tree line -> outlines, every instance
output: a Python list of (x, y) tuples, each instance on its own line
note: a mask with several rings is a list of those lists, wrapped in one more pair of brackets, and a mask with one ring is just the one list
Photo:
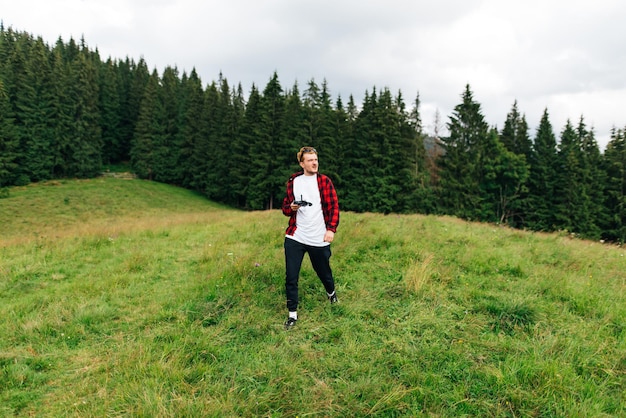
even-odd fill
[(0, 25), (0, 188), (59, 178), (90, 178), (100, 175), (107, 165), (129, 164), (138, 177), (185, 187), (229, 206), (251, 210), (276, 208), (280, 205), (287, 176), (299, 169), (295, 155), (300, 146), (313, 146), (318, 150), (322, 171), (333, 178), (343, 210), (362, 212), (438, 214), (538, 231), (566, 231), (582, 237), (623, 243), (626, 239), (626, 129), (613, 129), (607, 148), (601, 153), (592, 128), (587, 127), (582, 116), (576, 124), (568, 121), (556, 137), (546, 109), (532, 138), (524, 115), (514, 102), (501, 130), (488, 124), (468, 84), (447, 122), (447, 136), (426, 135), (421, 118), (419, 94), (407, 105), (402, 93), (373, 87), (357, 107), (354, 97), (332, 99), (327, 82), (310, 81), (284, 88), (275, 72), (262, 90), (254, 84), (246, 95), (241, 84), (231, 85), (223, 74), (205, 86), (195, 70), (181, 72), (174, 66), (150, 71), (144, 59), (102, 59), (97, 49), (91, 50), (83, 40), (64, 42), (60, 37), (53, 46), (30, 34)]

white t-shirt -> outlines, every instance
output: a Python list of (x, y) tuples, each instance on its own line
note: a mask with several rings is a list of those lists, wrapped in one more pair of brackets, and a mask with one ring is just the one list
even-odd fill
[(293, 236), (286, 236), (303, 244), (313, 246), (325, 246), (330, 244), (324, 241), (324, 237), (326, 232), (326, 227), (322, 211), (321, 200), (316, 174), (312, 176), (302, 175), (295, 178), (293, 184), (293, 188), (295, 200), (304, 200), (313, 204), (310, 206), (306, 205), (299, 208), (296, 217), (296, 230)]

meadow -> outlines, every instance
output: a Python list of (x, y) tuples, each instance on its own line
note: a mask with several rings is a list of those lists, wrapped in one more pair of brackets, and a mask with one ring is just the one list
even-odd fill
[(77, 417), (449, 417), (626, 417), (626, 247), (576, 239), (566, 233), (540, 234), (445, 217), (344, 212), (332, 249), (339, 303), (331, 306), (306, 257), (301, 274), (299, 320), (295, 328), (285, 332), (283, 239), (287, 220), (278, 210), (245, 212), (220, 206), (184, 189), (140, 180), (103, 178), (48, 182), (10, 189), (0, 201), (0, 416)]

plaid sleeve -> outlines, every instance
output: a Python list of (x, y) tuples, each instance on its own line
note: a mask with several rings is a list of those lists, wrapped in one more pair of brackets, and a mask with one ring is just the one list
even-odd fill
[(297, 173), (290, 177), (287, 183), (286, 188), (286, 193), (282, 205), (282, 211), (284, 215), (289, 217), (288, 226), (286, 230), (286, 235), (294, 235), (296, 228), (296, 217), (297, 211), (293, 211), (291, 208), (291, 204), (294, 200), (293, 185), (293, 179), (299, 174)]
[(325, 176), (318, 176), (322, 203), (322, 207), (327, 230), (334, 232), (336, 232), (339, 222), (340, 214), (337, 194), (334, 186), (330, 178), (324, 175)]

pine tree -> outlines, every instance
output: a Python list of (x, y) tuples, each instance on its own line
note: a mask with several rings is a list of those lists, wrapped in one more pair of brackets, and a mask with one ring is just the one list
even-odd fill
[[(317, 92), (311, 95), (308, 89), (305, 93), (304, 105), (308, 115), (306, 122), (311, 137), (303, 143), (315, 145), (321, 159), (320, 170), (334, 179), (337, 177), (337, 172), (340, 156), (337, 152), (337, 129), (335, 117), (327, 81), (323, 80), (320, 90), (312, 79), (309, 85), (309, 90), (313, 89)], [(311, 99), (307, 103), (307, 96)]]
[(35, 100), (30, 107), (31, 111), (27, 122), (28, 150), (30, 163), (29, 167), (31, 180), (36, 181), (51, 179), (53, 175), (53, 159), (51, 151), (51, 147), (55, 139), (55, 127), (54, 110), (56, 106), (56, 97), (52, 94), (54, 82), (52, 78), (51, 57), (49, 49), (42, 39), (39, 38), (32, 43), (28, 68), (28, 82), (33, 86), (35, 94)]
[(298, 151), (285, 146), (283, 124), (284, 120), (285, 98), (276, 71), (263, 91), (260, 103), (260, 123), (258, 129), (258, 136), (254, 138), (254, 143), (250, 145), (254, 156), (252, 163), (253, 178), (251, 178), (249, 200), (252, 208), (257, 209), (263, 208), (270, 209), (280, 206), (284, 192), (284, 183), (292, 170), (293, 156)]
[(240, 151), (244, 147), (241, 136), (241, 131), (245, 106), (242, 89), (240, 83), (236, 90), (234, 87), (228, 90), (228, 84), (225, 78), (222, 87), (224, 94), (229, 94), (228, 99), (222, 97), (222, 103), (226, 108), (226, 112), (223, 135), (226, 142), (228, 163), (227, 170), (227, 174), (229, 182), (223, 182), (223, 190), (224, 202), (232, 206), (236, 206), (240, 199), (240, 192), (234, 188), (236, 180), (236, 177), (240, 175), (242, 167), (238, 163), (238, 159)]
[(608, 240), (620, 243), (626, 243), (626, 129), (621, 130), (613, 129), (610, 140), (603, 155), (603, 166), (607, 177), (606, 181), (605, 196), (606, 194), (605, 206), (608, 214), (610, 214), (605, 220), (603, 231), (603, 237)]
[(246, 193), (249, 180), (249, 164), (250, 158), (248, 142), (245, 133), (245, 125), (246, 105), (242, 85), (239, 83), (236, 90), (233, 94), (233, 98), (232, 102), (233, 108), (233, 136), (233, 140), (231, 146), (231, 170), (229, 176), (228, 189), (228, 201), (231, 205), (242, 208), (246, 208)]
[(53, 66), (54, 94), (56, 98), (55, 105), (53, 110), (55, 123), (55, 139), (52, 145), (53, 167), (53, 173), (55, 178), (62, 178), (76, 175), (70, 170), (69, 163), (71, 160), (72, 151), (74, 115), (75, 101), (68, 87), (74, 82), (70, 79), (70, 74), (69, 64), (64, 61), (63, 52), (65, 45), (60, 41), (58, 41), (53, 51)]
[(481, 201), (479, 220), (483, 221), (507, 224), (518, 214), (518, 201), (528, 176), (528, 169), (524, 155), (514, 153), (506, 149), (500, 140), (496, 130), (492, 129), (481, 147), (479, 166), (481, 171), (480, 179)]
[[(368, 130), (364, 126), (364, 119), (359, 115), (369, 112), (370, 105), (364, 107), (364, 112), (359, 112), (355, 103), (354, 97), (350, 94), (346, 112), (346, 133), (341, 147), (344, 151), (343, 154), (341, 174), (342, 187), (338, 189), (338, 193), (341, 193), (341, 205), (346, 210), (358, 212), (363, 212), (369, 209), (365, 202), (362, 178), (367, 162), (368, 156), (363, 135)], [(368, 103), (370, 100), (367, 92), (363, 103)]]
[(500, 140), (508, 150), (518, 155), (524, 155), (528, 160), (532, 149), (532, 142), (530, 139), (528, 132), (528, 125), (525, 116), (519, 113), (517, 99), (513, 105), (511, 110), (507, 115), (503, 130), (500, 135)]
[[(525, 116), (521, 114), (518, 109), (518, 104), (516, 100), (506, 118), (503, 129), (499, 137), (501, 141), (507, 150), (518, 156), (524, 156), (526, 163), (530, 165), (533, 144), (529, 136), (528, 127)], [(528, 196), (528, 189), (525, 185), (521, 185), (520, 189), (515, 192), (516, 198), (508, 205), (506, 219), (507, 224), (513, 227), (522, 227), (524, 222), (525, 215), (524, 210)]]
[(144, 96), (146, 87), (151, 75), (144, 59), (142, 58), (136, 63), (127, 57), (126, 60), (118, 63), (118, 67), (120, 87), (120, 124), (119, 128), (120, 144), (119, 152), (121, 161), (128, 161), (130, 158), (130, 149), (135, 133), (136, 124), (139, 117), (139, 113)]
[(557, 224), (556, 215), (556, 204), (555, 195), (558, 171), (557, 144), (553, 129), (549, 119), (549, 112), (545, 109), (538, 128), (529, 160), (530, 170), (528, 184), (528, 194), (523, 203), (523, 214), (522, 225), (536, 231), (551, 231), (555, 229)]
[(98, 77), (95, 60), (82, 40), (80, 52), (74, 61), (70, 62), (71, 74), (71, 85), (67, 87), (74, 98), (73, 129), (73, 152), (70, 159), (67, 163), (71, 174), (78, 177), (87, 178), (98, 175), (102, 168), (102, 140), (100, 126), (100, 119)]
[(374, 87), (372, 94), (366, 91), (361, 110), (357, 113), (353, 124), (354, 128), (351, 140), (347, 148), (351, 151), (346, 157), (346, 172), (344, 176), (349, 187), (344, 190), (343, 204), (346, 210), (361, 212), (375, 211), (375, 202), (370, 191), (375, 188), (374, 179), (369, 178), (374, 170), (372, 166), (375, 156), (372, 152), (372, 145), (373, 139), (376, 135), (374, 122), (375, 116), (374, 110), (377, 105), (377, 92)]
[(159, 140), (155, 145), (153, 151), (154, 156), (155, 180), (164, 183), (176, 184), (178, 179), (177, 175), (178, 171), (179, 151), (180, 151), (176, 145), (181, 123), (180, 105), (181, 87), (181, 83), (178, 75), (178, 71), (175, 67), (167, 66), (163, 72), (160, 85), (157, 87), (159, 100), (161, 104), (163, 113), (163, 119), (160, 124), (163, 126), (163, 132)]
[[(215, 141), (211, 145), (214, 150), (212, 152), (213, 164), (210, 168), (215, 184), (209, 186), (215, 195), (219, 197), (219, 201), (231, 205), (235, 205), (238, 199), (237, 194), (233, 189), (231, 182), (235, 171), (234, 161), (236, 144), (239, 140), (241, 125), (242, 110), (236, 109), (235, 99), (237, 101), (237, 96), (234, 90), (230, 86), (226, 78), (220, 72), (217, 107), (216, 134)], [(230, 180), (227, 182), (223, 181), (224, 177)], [(212, 183), (211, 178), (208, 183)]]
[(155, 154), (165, 142), (166, 131), (165, 124), (165, 111), (159, 92), (160, 79), (156, 70), (154, 70), (147, 84), (144, 95), (144, 100), (142, 101), (138, 120), (136, 124), (135, 136), (132, 145), (130, 153), (131, 157), (131, 163), (134, 171), (139, 177), (151, 180), (156, 177), (156, 172), (155, 167), (159, 165), (154, 161), (158, 158)]
[(558, 229), (576, 233), (587, 223), (588, 211), (586, 191), (583, 181), (583, 158), (577, 133), (570, 121), (568, 120), (561, 134), (558, 149), (558, 162), (557, 181), (555, 190), (556, 206), (556, 225)]
[(223, 179), (229, 179), (232, 169), (232, 145), (238, 129), (234, 113), (230, 88), (227, 80), (221, 73), (217, 84), (213, 83), (209, 88), (207, 94), (208, 109), (206, 116), (209, 126), (209, 152), (207, 156), (208, 161), (207, 186), (206, 194), (211, 198), (224, 203), (229, 202), (230, 187)]
[(439, 212), (467, 219), (479, 219), (481, 214), (480, 209), (482, 203), (480, 186), (481, 172), (479, 164), (480, 158), (480, 145), (486, 141), (488, 136), (488, 126), (481, 112), (480, 105), (475, 100), (468, 84), (462, 96), (462, 103), (456, 106), (448, 124), (449, 137), (443, 139), (445, 154), (438, 159), (440, 177), (437, 186)]
[(204, 169), (204, 163), (196, 153), (204, 135), (206, 135), (206, 122), (204, 118), (204, 106), (205, 98), (201, 80), (194, 68), (188, 76), (184, 75), (181, 81), (182, 96), (184, 98), (181, 104), (181, 127), (176, 143), (179, 150), (178, 156), (179, 160), (177, 177), (181, 186), (199, 191), (201, 190), (197, 181), (200, 177)]
[(606, 224), (606, 219), (609, 215), (606, 211), (604, 202), (605, 196), (604, 190), (606, 183), (606, 173), (602, 168), (602, 157), (600, 151), (593, 129), (589, 130), (584, 122), (584, 118), (581, 116), (577, 130), (578, 139), (582, 153), (582, 159), (583, 175), (582, 180), (585, 192), (585, 200), (587, 209), (586, 214), (585, 223), (578, 232), (586, 238), (597, 239), (601, 238), (601, 225)]
[(13, 118), (11, 116), (11, 110), (8, 96), (5, 92), (3, 83), (0, 80), (0, 188), (13, 185), (15, 184), (15, 175), (17, 167), (17, 159), (19, 142), (15, 130)]
[(125, 148), (123, 144), (124, 139), (121, 132), (121, 123), (122, 117), (120, 109), (122, 101), (118, 67), (110, 57), (106, 62), (99, 66), (99, 75), (100, 79), (99, 83), (100, 99), (99, 106), (101, 111), (100, 126), (102, 134), (102, 141), (103, 145), (102, 158), (104, 164), (116, 164), (122, 162), (126, 156), (124, 152)]
[(255, 160), (257, 149), (262, 147), (258, 143), (262, 134), (260, 133), (262, 122), (261, 96), (257, 87), (253, 83), (248, 99), (242, 123), (241, 133), (243, 145), (241, 157), (238, 165), (240, 172), (240, 184), (244, 185), (241, 190), (244, 200), (243, 207), (250, 209), (263, 209), (263, 199), (262, 195), (255, 187), (255, 183), (252, 179), (262, 176), (264, 172), (264, 166), (261, 164), (255, 164)]
[(556, 212), (556, 224), (558, 228), (575, 233), (587, 238), (598, 239), (601, 233), (598, 225), (602, 222), (604, 216), (603, 203), (603, 191), (605, 180), (600, 168), (601, 160), (598, 146), (592, 133), (586, 129), (582, 118), (576, 130), (568, 119), (560, 140), (558, 158), (559, 167), (555, 193), (557, 201)]
[[(392, 212), (404, 213), (413, 211), (412, 207), (413, 203), (413, 194), (416, 188), (416, 177), (414, 173), (414, 169), (416, 165), (415, 156), (421, 153), (420, 144), (416, 138), (418, 134), (415, 129), (411, 121), (401, 92), (399, 90), (397, 94), (391, 101), (391, 105), (387, 114), (387, 119), (384, 123), (387, 127), (387, 136), (391, 137), (390, 145), (392, 152), (392, 166), (389, 172), (390, 179), (394, 185), (397, 192), (395, 206)], [(390, 91), (388, 96), (391, 97)]]
[(311, 131), (310, 120), (311, 110), (309, 107), (310, 103), (306, 98), (303, 102), (299, 89), (298, 83), (296, 81), (292, 88), (285, 93), (285, 106), (282, 124), (283, 128), (282, 133), (282, 138), (284, 138), (285, 151), (289, 157), (287, 165), (292, 173), (301, 169), (293, 155), (303, 146), (310, 146), (319, 147), (315, 140), (310, 137)]
[[(352, 164), (356, 162), (353, 146), (354, 148), (356, 141), (356, 121), (359, 114), (353, 95), (349, 95), (344, 118), (342, 142), (339, 146), (341, 150), (341, 165), (339, 170), (340, 176), (340, 184), (349, 184), (350, 174), (353, 169)], [(341, 192), (344, 197), (346, 192)], [(353, 176), (351, 177), (355, 178), (358, 176)]]
[(4, 67), (4, 85), (11, 107), (10, 114), (14, 122), (15, 134), (19, 143), (17, 158), (17, 171), (14, 177), (17, 185), (24, 185), (33, 181), (33, 177), (37, 175), (39, 163), (39, 156), (36, 151), (40, 148), (40, 143), (30, 135), (31, 119), (34, 113), (33, 108), (36, 103), (36, 91), (31, 81), (33, 69), (30, 65), (30, 50), (32, 43), (31, 36), (15, 34), (15, 37), (5, 44), (8, 49), (7, 53), (8, 59)]
[(408, 128), (407, 137), (414, 137), (413, 142), (414, 157), (412, 163), (414, 165), (413, 178), (413, 184), (414, 190), (410, 197), (410, 201), (408, 204), (408, 210), (423, 213), (434, 213), (436, 205), (433, 190), (430, 186), (431, 183), (429, 165), (424, 141), (427, 135), (424, 132), (420, 109), (421, 103), (419, 93), (418, 93), (408, 117)]
[(335, 108), (333, 115), (333, 120), (331, 124), (333, 128), (332, 134), (335, 139), (335, 147), (333, 152), (335, 164), (329, 170), (325, 170), (331, 176), (336, 189), (338, 190), (338, 194), (341, 195), (344, 182), (343, 178), (346, 167), (346, 153), (350, 151), (346, 147), (352, 135), (352, 124), (349, 119), (347, 111), (340, 96), (336, 100)]

